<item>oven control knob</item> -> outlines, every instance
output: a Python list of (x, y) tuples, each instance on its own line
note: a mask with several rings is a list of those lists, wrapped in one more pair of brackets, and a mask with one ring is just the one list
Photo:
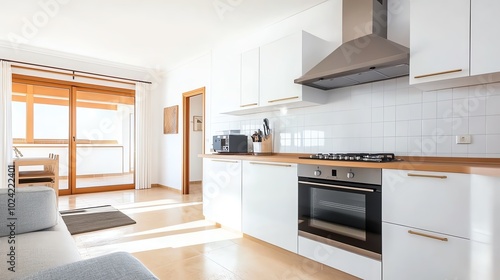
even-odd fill
[(315, 176), (320, 176), (321, 175), (321, 171), (319, 170), (315, 170), (314, 173)]
[(347, 178), (352, 179), (350, 178), (354, 178), (355, 174), (352, 172), (348, 172), (347, 174)]

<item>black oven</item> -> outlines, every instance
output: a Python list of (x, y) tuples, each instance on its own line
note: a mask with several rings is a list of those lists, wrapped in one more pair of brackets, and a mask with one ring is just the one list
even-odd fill
[(308, 238), (376, 259), (381, 261), (381, 211), (381, 190), (382, 170), (375, 168), (358, 168), (306, 165), (298, 165), (298, 186), (299, 192), (298, 223), (299, 235), (303, 237)]

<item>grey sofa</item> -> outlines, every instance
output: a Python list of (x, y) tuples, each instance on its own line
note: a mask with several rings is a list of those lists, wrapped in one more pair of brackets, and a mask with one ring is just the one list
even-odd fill
[(58, 211), (57, 206), (56, 196), (52, 188), (41, 186), (15, 189), (15, 194), (12, 189), (0, 188), (0, 279), (107, 279), (158, 279), (139, 261), (130, 254), (123, 252), (118, 252), (90, 259), (82, 259), (76, 245)]

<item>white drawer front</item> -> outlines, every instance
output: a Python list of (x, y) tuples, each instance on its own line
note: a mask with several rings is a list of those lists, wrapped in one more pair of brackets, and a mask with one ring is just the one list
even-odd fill
[(381, 271), (382, 267), (381, 262), (376, 260), (353, 253), (306, 238), (299, 236), (298, 239), (299, 255), (303, 256), (355, 276), (367, 280), (380, 280), (382, 275)]
[[(383, 280), (399, 280), (403, 279), (407, 280), (438, 279), (474, 279), (470, 277), (470, 240), (420, 230), (387, 223), (383, 223), (383, 250), (382, 254)], [(440, 240), (434, 238), (446, 238), (446, 241)], [(423, 234), (428, 236), (418, 235)]]
[(457, 236), (470, 239), (470, 175), (466, 174), (394, 170), (383, 169), (382, 200), (382, 220), (388, 222)]

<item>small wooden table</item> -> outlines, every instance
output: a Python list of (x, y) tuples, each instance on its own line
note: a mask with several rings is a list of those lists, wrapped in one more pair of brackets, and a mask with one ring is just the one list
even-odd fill
[[(58, 193), (59, 187), (58, 183), (59, 177), (59, 163), (58, 156), (53, 157), (49, 157), (17, 158), (13, 161), (15, 169), (15, 186), (20, 187), (40, 185), (46, 185), (52, 187), (56, 193), (56, 197), (58, 197)], [(20, 171), (20, 166), (41, 166), (43, 169), (40, 170)]]

